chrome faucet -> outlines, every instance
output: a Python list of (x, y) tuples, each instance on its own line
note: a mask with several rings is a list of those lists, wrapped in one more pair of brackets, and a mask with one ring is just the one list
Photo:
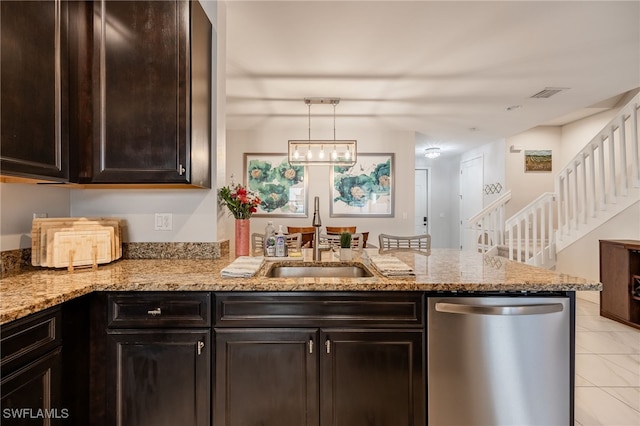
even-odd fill
[(320, 228), (322, 225), (319, 212), (319, 198), (317, 195), (314, 199), (314, 212), (312, 226), (315, 227), (314, 235), (313, 250), (313, 261), (320, 261), (320, 245), (319, 240), (320, 232)]

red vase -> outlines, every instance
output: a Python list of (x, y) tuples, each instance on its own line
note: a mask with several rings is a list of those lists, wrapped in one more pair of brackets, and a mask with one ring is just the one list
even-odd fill
[(236, 257), (241, 256), (248, 256), (250, 253), (250, 219), (235, 219), (235, 251)]

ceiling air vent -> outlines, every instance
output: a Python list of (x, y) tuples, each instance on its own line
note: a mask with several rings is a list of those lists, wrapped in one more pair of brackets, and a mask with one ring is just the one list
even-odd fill
[(568, 88), (556, 87), (547, 87), (545, 88), (539, 92), (531, 96), (530, 98), (549, 98), (554, 95), (562, 91), (567, 90), (568, 90)]

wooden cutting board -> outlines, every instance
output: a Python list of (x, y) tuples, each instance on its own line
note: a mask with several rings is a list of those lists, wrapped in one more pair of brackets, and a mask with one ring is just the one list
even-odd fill
[(93, 265), (94, 260), (96, 264), (110, 263), (113, 260), (112, 255), (113, 227), (101, 229), (91, 229), (83, 230), (71, 229), (67, 230), (63, 229), (49, 229), (47, 239), (51, 237), (52, 243), (48, 245), (47, 258), (47, 266), (58, 268), (68, 267), (70, 264), (75, 267)]
[(50, 238), (47, 238), (49, 229), (75, 229), (79, 230), (112, 228), (113, 232), (110, 254), (113, 261), (122, 257), (122, 234), (126, 223), (123, 219), (113, 218), (96, 217), (94, 218), (37, 218), (33, 220), (32, 227), (32, 265), (37, 266), (52, 266), (48, 261), (48, 244), (53, 242), (53, 233)]

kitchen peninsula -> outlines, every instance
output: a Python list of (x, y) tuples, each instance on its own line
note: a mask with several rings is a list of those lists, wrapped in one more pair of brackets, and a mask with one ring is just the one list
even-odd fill
[[(437, 348), (445, 345), (431, 341), (441, 327), (436, 304), (442, 302), (443, 309), (451, 309), (452, 302), (473, 299), (480, 305), (493, 298), (519, 304), (508, 312), (510, 323), (540, 315), (511, 316), (521, 309), (564, 311), (567, 322), (539, 333), (531, 324), (520, 331), (533, 341), (549, 335), (536, 350), (564, 346), (557, 365), (546, 365), (547, 374), (561, 377), (562, 385), (545, 385), (557, 391), (527, 393), (525, 402), (534, 413), (495, 414), (522, 425), (522, 415), (533, 422), (550, 422), (547, 394), (562, 402), (559, 418), (573, 421), (573, 392), (575, 291), (602, 289), (600, 283), (520, 264), (503, 258), (449, 249), (433, 249), (428, 255), (400, 251), (393, 255), (414, 269), (415, 277), (386, 277), (376, 272), (365, 255), (353, 259), (371, 272), (371, 277), (351, 278), (318, 277), (272, 278), (265, 276), (273, 262), (266, 262), (252, 278), (221, 278), (221, 271), (234, 259), (200, 260), (121, 260), (94, 270), (37, 270), (1, 279), (0, 318), (4, 333), (20, 323), (47, 314), (63, 323), (62, 353), (72, 359), (62, 362), (62, 403), (76, 417), (68, 424), (148, 424), (139, 420), (142, 415), (152, 421), (154, 411), (191, 425), (240, 425), (247, 424), (310, 425), (314, 424), (351, 425), (367, 424), (362, 419), (370, 415), (382, 425), (409, 425), (438, 424), (437, 407), (444, 404), (430, 398), (447, 392), (437, 381), (440, 372), (450, 371), (450, 366), (437, 366)], [(525, 356), (518, 368), (518, 379), (529, 380), (528, 375), (547, 377), (535, 360)], [(487, 356), (501, 362), (510, 344), (503, 345), (488, 338), (500, 350), (490, 356), (470, 348), (479, 364)], [(81, 369), (90, 369), (91, 383), (66, 376), (87, 373)], [(333, 252), (324, 252), (322, 261), (340, 264)], [(453, 322), (449, 338), (466, 335)], [(480, 310), (497, 309), (492, 306), (474, 306)], [(145, 367), (153, 358), (154, 370)], [(459, 404), (462, 394), (451, 400)], [(306, 259), (291, 264), (306, 264)]]
[(0, 325), (94, 291), (423, 291), (492, 292), (599, 291), (603, 288), (600, 283), (510, 261), (504, 258), (450, 249), (432, 249), (429, 255), (405, 253), (397, 253), (398, 257), (414, 268), (415, 277), (387, 278), (375, 272), (373, 277), (355, 278), (265, 278), (267, 263), (253, 278), (222, 278), (219, 273), (233, 259), (225, 258), (214, 260), (158, 260), (154, 259), (134, 260), (123, 260), (91, 270), (78, 270), (71, 274), (64, 270), (50, 270), (44, 269), (12, 276), (0, 280)]

